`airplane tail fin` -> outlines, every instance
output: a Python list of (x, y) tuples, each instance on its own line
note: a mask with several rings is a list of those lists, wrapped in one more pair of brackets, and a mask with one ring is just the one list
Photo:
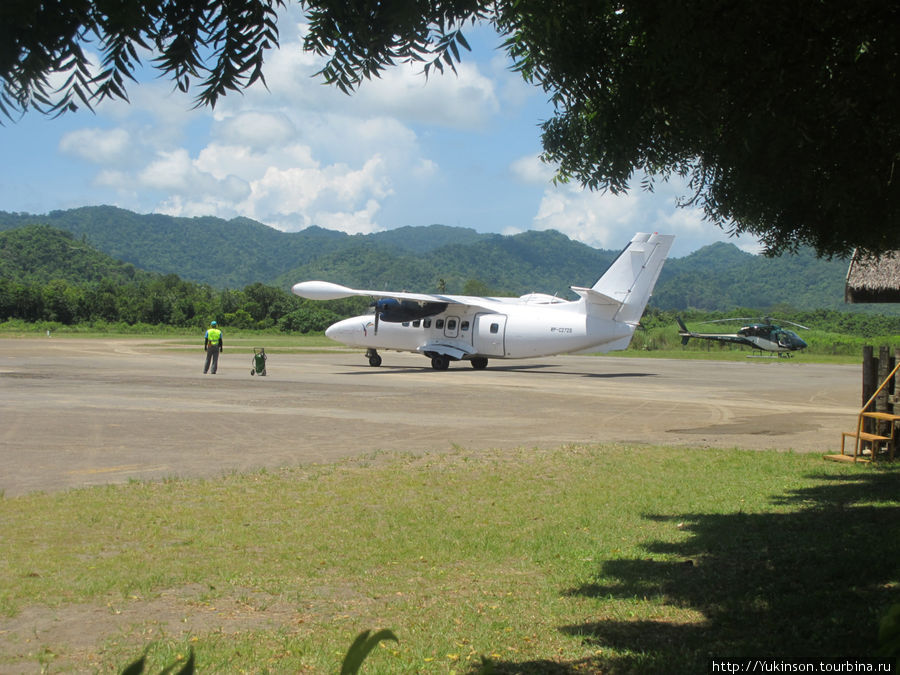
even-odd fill
[(674, 235), (666, 235), (638, 233), (591, 289), (572, 287), (584, 299), (589, 314), (622, 322), (636, 326), (643, 313), (674, 239)]
[(676, 320), (679, 326), (680, 330), (680, 334), (682, 338), (682, 347), (688, 344), (690, 337), (690, 332), (687, 328), (681, 317), (676, 317)]

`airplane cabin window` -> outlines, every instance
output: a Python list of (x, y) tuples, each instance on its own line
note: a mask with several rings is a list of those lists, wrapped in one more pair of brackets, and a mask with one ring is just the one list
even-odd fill
[(499, 332), (499, 324), (497, 323), (492, 323), (490, 326), (490, 333), (495, 334)]
[(411, 326), (409, 325), (411, 324), (407, 321), (408, 322), (402, 322), (402, 326), (407, 327)]
[(469, 330), (470, 325), (470, 321), (463, 321), (460, 327), (462, 331), (466, 331)]
[(430, 328), (432, 323), (431, 319), (424, 319), (423, 323), (423, 327), (426, 328)]
[(447, 329), (450, 331), (456, 330), (457, 324), (457, 323), (456, 319), (449, 319), (447, 322)]
[(412, 322), (412, 326), (418, 328), (420, 325), (421, 321), (419, 320), (415, 320)]
[(437, 319), (435, 322), (435, 328), (441, 330), (439, 329), (443, 329), (444, 325), (444, 319)]

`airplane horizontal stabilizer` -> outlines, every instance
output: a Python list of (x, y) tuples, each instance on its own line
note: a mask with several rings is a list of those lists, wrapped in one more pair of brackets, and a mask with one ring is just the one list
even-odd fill
[(586, 300), (589, 304), (617, 307), (623, 304), (623, 301), (609, 296), (591, 288), (577, 287), (572, 286), (571, 290)]

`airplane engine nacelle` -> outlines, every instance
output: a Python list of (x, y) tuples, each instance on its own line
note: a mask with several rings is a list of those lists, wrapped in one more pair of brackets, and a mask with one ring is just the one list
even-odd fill
[(375, 311), (379, 314), (380, 320), (392, 323), (398, 323), (417, 320), (436, 315), (445, 311), (448, 303), (428, 302), (420, 302), (408, 300), (399, 300), (392, 298), (383, 298), (375, 302)]

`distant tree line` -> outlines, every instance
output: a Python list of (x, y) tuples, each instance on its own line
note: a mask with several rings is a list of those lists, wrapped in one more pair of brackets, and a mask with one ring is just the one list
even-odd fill
[[(255, 282), (240, 289), (217, 289), (207, 284), (198, 284), (183, 280), (174, 273), (125, 281), (109, 278), (88, 282), (78, 282), (56, 279), (43, 283), (0, 278), (0, 322), (17, 320), (33, 324), (50, 322), (68, 326), (99, 324), (143, 325), (179, 328), (202, 328), (214, 319), (231, 328), (276, 330), (293, 333), (320, 332), (339, 319), (372, 311), (368, 298), (352, 298), (327, 302), (305, 300), (277, 287)], [(800, 311), (786, 305), (764, 311), (742, 307), (731, 311), (663, 310), (651, 305), (640, 322), (644, 329), (674, 329), (676, 316), (682, 316), (689, 324), (744, 316), (748, 322), (771, 317), (774, 322), (793, 321), (819, 331), (865, 337), (900, 335), (900, 317), (877, 314), (851, 313), (828, 309)], [(492, 288), (477, 280), (469, 280), (465, 285), (465, 294), (492, 295)]]
[(94, 323), (165, 326), (199, 329), (213, 319), (231, 327), (245, 329), (279, 329), (286, 332), (320, 332), (339, 318), (366, 311), (366, 299), (358, 298), (324, 303), (305, 300), (279, 288), (258, 283), (251, 284), (240, 290), (219, 290), (207, 285), (187, 282), (172, 274), (155, 278), (124, 283), (109, 279), (85, 283), (75, 283), (60, 279), (43, 283), (18, 281), (0, 277), (0, 320), (19, 320), (31, 323), (54, 322), (69, 326)]

